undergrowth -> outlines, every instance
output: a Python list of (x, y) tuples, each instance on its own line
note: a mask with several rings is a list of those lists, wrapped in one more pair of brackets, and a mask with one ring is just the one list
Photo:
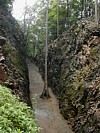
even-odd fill
[(30, 107), (28, 107), (26, 103), (21, 102), (13, 95), (11, 93), (10, 89), (9, 89), (5, 87), (0, 85), (0, 133), (38, 133), (39, 128), (37, 126), (34, 120), (34, 116), (33, 112)]

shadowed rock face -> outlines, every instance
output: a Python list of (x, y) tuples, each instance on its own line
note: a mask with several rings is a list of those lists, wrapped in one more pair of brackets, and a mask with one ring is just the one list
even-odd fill
[(22, 32), (19, 26), (16, 21), (12, 16), (10, 13), (8, 13), (1, 8), (0, 9), (0, 84), (6, 85), (7, 87), (11, 88), (13, 93), (17, 96), (21, 98), (21, 100), (23, 100), (29, 104), (30, 104), (29, 94), (29, 90), (28, 72), (27, 66), (25, 60), (25, 48), (24, 37)]
[(6, 42), (6, 38), (5, 38), (1, 36), (0, 37), (0, 45), (4, 45)]
[[(77, 23), (71, 27), (68, 31), (63, 33), (60, 37), (51, 44), (49, 45), (48, 60), (48, 82), (50, 87), (52, 87), (53, 91), (57, 96), (59, 99), (59, 105), (62, 115), (66, 118), (64, 119), (69, 119), (76, 133), (99, 133), (100, 113), (100, 101), (99, 103), (100, 95), (100, 26), (96, 27), (95, 28), (95, 23), (90, 20), (83, 21)], [(41, 54), (38, 60), (39, 60), (38, 65), (39, 63), (41, 74), (42, 72), (43, 78), (44, 76), (44, 72), (43, 74), (44, 68), (44, 54)]]

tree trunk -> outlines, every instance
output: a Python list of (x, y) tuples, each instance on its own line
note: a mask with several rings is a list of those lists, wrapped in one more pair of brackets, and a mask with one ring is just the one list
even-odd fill
[(100, 23), (100, 0), (99, 0), (98, 7), (98, 23)]
[(82, 6), (81, 11), (81, 20), (83, 18), (83, 14), (84, 6), (84, 0), (81, 0), (81, 8)]
[(98, 27), (98, 0), (95, 0), (95, 22)]
[(59, 35), (59, 17), (58, 12), (59, 14), (58, 10), (58, 6), (59, 6), (57, 3), (56, 7), (57, 5), (57, 39)]
[(68, 29), (69, 26), (69, 0), (66, 0), (66, 25)]
[(26, 32), (26, 10), (27, 4), (27, 0), (25, 0), (25, 6), (24, 19), (24, 36)]
[[(33, 41), (33, 49), (32, 54), (33, 54), (32, 56), (34, 59), (35, 55), (35, 43)], [(37, 42), (36, 41), (36, 43), (37, 43)]]
[(88, 1), (84, 0), (84, 16), (86, 19), (87, 15), (87, 3), (86, 2)]
[(48, 86), (48, 82), (47, 77), (48, 79), (47, 74), (47, 65), (48, 51), (48, 9), (49, 1), (47, 0), (46, 11), (46, 39), (45, 52), (45, 82), (43, 91), (40, 97), (41, 98), (50, 98)]

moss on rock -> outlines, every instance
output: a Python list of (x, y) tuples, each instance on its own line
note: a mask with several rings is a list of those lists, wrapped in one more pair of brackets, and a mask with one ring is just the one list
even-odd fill
[[(99, 133), (99, 119), (98, 115), (99, 113), (99, 109), (95, 106), (99, 101), (100, 94), (100, 90), (98, 90), (98, 88), (100, 89), (100, 24), (97, 28), (94, 23), (94, 22), (87, 20), (82, 20), (81, 22), (77, 22), (77, 24), (72, 26), (69, 30), (65, 32), (56, 40), (47, 48), (49, 48), (48, 53), (48, 78), (49, 86), (52, 87), (53, 91), (57, 96), (59, 99), (60, 109), (62, 114), (66, 119), (71, 121), (75, 133), (90, 133), (92, 132)], [(43, 59), (44, 55), (42, 54), (41, 53), (38, 63), (41, 69), (41, 71), (44, 78), (43, 71), (44, 73), (44, 63)], [(85, 24), (83, 29), (82, 27), (83, 24)]]

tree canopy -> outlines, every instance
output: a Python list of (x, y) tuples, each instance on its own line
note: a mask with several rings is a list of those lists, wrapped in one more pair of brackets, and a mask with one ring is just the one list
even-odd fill
[[(93, 16), (95, 12), (95, 4), (94, 0), (79, 0), (49, 0), (48, 19), (48, 44), (50, 43), (54, 40), (59, 36), (72, 25), (78, 21), (84, 18), (84, 19), (88, 17)], [(22, 25), (26, 31), (25, 30), (25, 35), (27, 39), (27, 43), (28, 55), (31, 56), (35, 56), (44, 48), (45, 44), (45, 39), (46, 17), (46, 1), (42, 0), (39, 0), (39, 1), (30, 7), (26, 6), (25, 9), (24, 19)], [(98, 9), (99, 11), (99, 8)]]

